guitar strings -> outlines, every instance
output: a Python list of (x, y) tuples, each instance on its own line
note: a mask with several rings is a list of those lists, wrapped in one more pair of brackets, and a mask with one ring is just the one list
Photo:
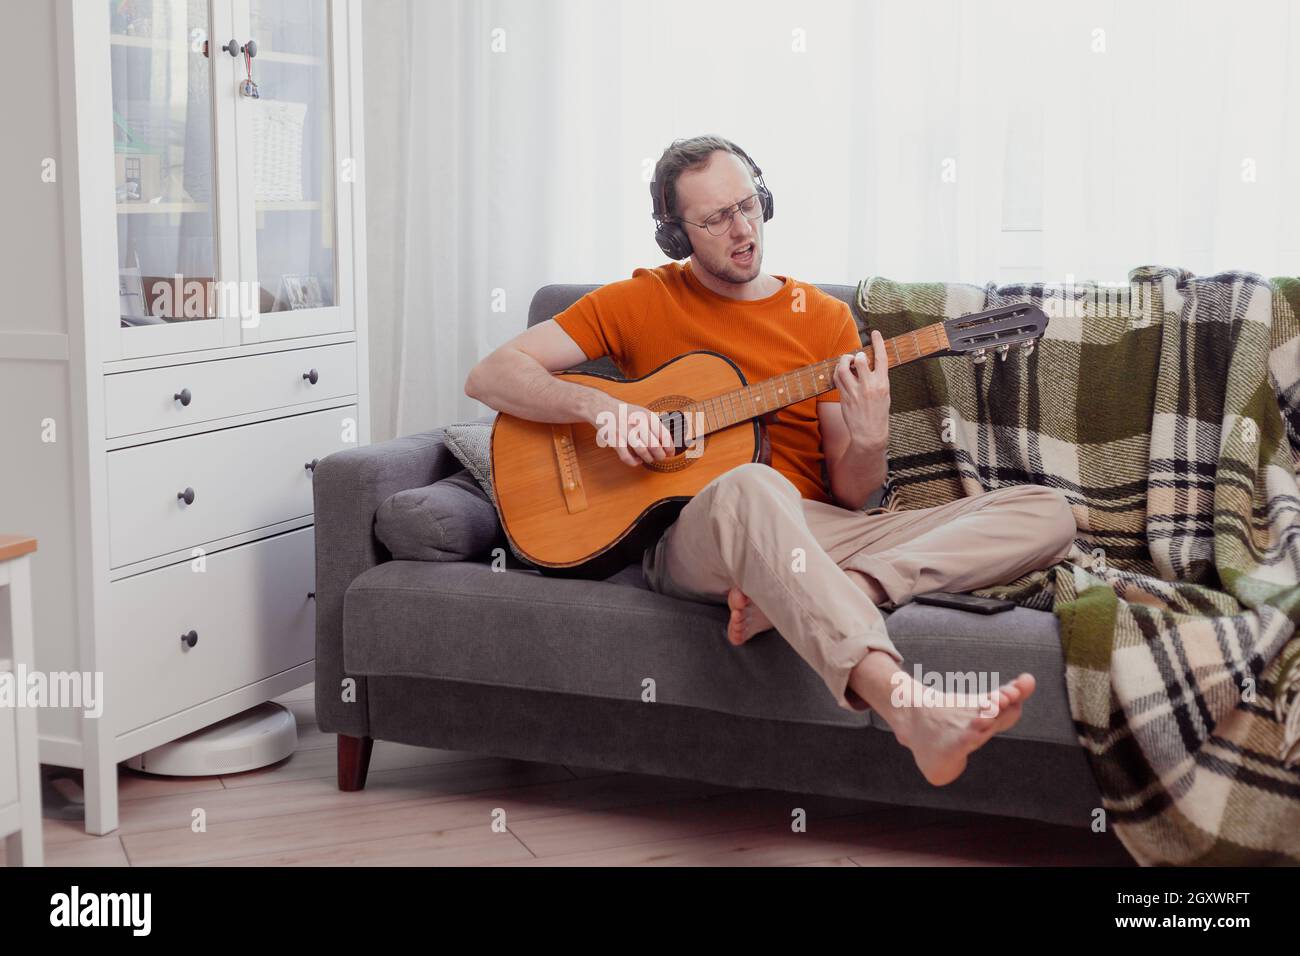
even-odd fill
[[(834, 386), (828, 383), (828, 377), (842, 357), (838, 356), (767, 379), (762, 382), (732, 390), (687, 406), (682, 412), (691, 416), (703, 411), (705, 419), (705, 435), (766, 413), (775, 406), (784, 407), (831, 390)], [(942, 324), (937, 323), (919, 330), (913, 330), (885, 340), (887, 362), (890, 368), (918, 359), (947, 347)], [(781, 395), (792, 396), (794, 391), (790, 376), (798, 387), (800, 398), (783, 402)], [(769, 403), (763, 390), (770, 387), (775, 390)], [(756, 403), (755, 396), (763, 400), (762, 408)], [(905, 345), (910, 347), (906, 356), (901, 349)], [(744, 410), (746, 401), (750, 410)]]

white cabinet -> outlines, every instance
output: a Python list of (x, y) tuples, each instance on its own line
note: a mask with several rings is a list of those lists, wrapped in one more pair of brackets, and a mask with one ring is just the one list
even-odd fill
[[(58, 83), (30, 83), (19, 107), (32, 119), (28, 153), (50, 157), (50, 216), (61, 217), (62, 255), (35, 254), (20, 264), (28, 291), (55, 289), (58, 309), (14, 309), (0, 319), (0, 407), (0, 445), (15, 450), (19, 467), (0, 468), (0, 528), (40, 538), (34, 602), (37, 670), (103, 675), (106, 703), (101, 717), (51, 707), (38, 714), (42, 762), (85, 769), (88, 832), (106, 833), (117, 827), (116, 764), (308, 682), (313, 678), (313, 468), (319, 458), (369, 440), (366, 322), (360, 6), (355, 0), (59, 0), (53, 5), (24, 5), (17, 25), (25, 39), (4, 69), (32, 76), (56, 63)], [(250, 69), (258, 96), (244, 93)]]

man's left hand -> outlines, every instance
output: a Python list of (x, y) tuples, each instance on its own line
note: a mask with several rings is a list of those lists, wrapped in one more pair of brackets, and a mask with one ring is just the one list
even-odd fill
[(883, 336), (874, 328), (871, 333), (873, 362), (869, 366), (867, 354), (862, 351), (842, 356), (832, 376), (841, 396), (840, 409), (852, 446), (867, 449), (886, 448), (888, 441), (890, 396), (889, 391), (889, 372)]

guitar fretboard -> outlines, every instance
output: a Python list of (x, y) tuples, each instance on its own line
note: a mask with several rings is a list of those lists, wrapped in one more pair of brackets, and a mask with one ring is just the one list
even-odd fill
[[(702, 423), (705, 434), (717, 431), (822, 394), (835, 388), (833, 374), (841, 356), (836, 356), (771, 378), (755, 384), (742, 387), (690, 404), (681, 410), (692, 423)], [(889, 369), (948, 349), (949, 343), (943, 322), (885, 340), (884, 345)], [(863, 348), (869, 364), (873, 362), (873, 353), (869, 344)]]

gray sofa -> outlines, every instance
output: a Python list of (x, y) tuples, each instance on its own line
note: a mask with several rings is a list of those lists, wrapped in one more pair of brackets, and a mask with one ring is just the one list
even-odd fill
[[(901, 804), (968, 810), (1086, 827), (1101, 800), (1072, 723), (1064, 683), (1064, 662), (1054, 615), (1022, 608), (990, 617), (908, 603), (887, 616), (887, 628), (911, 667), (940, 671), (996, 670), (1004, 679), (1026, 670), (1039, 684), (1018, 725), (974, 754), (964, 775), (946, 788), (930, 787), (879, 716), (839, 709), (817, 676), (775, 631), (760, 635), (743, 648), (732, 648), (722, 636), (726, 608), (677, 600), (648, 590), (635, 564), (603, 581), (563, 580), (516, 568), (497, 573), (484, 561), (394, 561), (373, 533), (376, 510), (393, 493), (431, 483), (461, 468), (435, 430), (329, 455), (315, 469), (317, 588), (316, 714), (321, 730), (338, 734), (339, 788), (361, 789), (374, 739), (507, 757)], [(548, 319), (596, 286), (552, 285), (539, 290), (530, 306), (529, 325)], [(825, 291), (851, 303), (852, 286), (824, 285)], [(642, 702), (644, 679), (655, 681), (655, 702)]]

